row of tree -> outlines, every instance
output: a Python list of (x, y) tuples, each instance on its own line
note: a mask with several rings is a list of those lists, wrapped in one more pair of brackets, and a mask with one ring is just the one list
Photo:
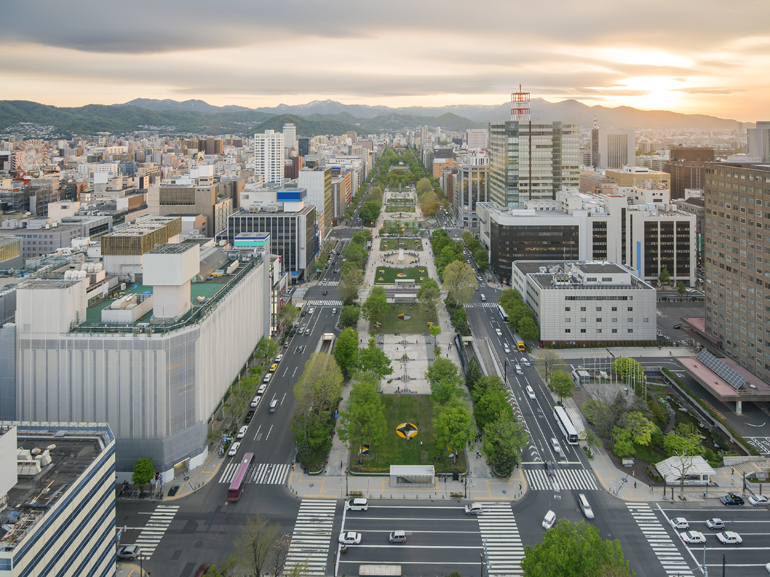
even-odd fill
[(520, 337), (525, 340), (539, 340), (539, 329), (535, 320), (533, 311), (524, 302), (518, 290), (512, 289), (507, 289), (502, 292), (499, 300), (499, 304), (509, 316), (508, 324), (513, 331), (519, 334)]
[(488, 253), (481, 244), (479, 240), (469, 231), (464, 231), (462, 234), (462, 238), (466, 246), (471, 253), (479, 269), (483, 272), (489, 269), (489, 265), (488, 261), (489, 259)]

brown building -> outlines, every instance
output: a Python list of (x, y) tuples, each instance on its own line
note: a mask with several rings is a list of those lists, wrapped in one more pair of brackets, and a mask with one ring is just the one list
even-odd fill
[(770, 250), (770, 168), (766, 165), (711, 162), (705, 165), (705, 198), (704, 263), (706, 281), (705, 286), (705, 330), (712, 338), (713, 342), (729, 356), (766, 382), (770, 382), (770, 325), (766, 308), (770, 300), (770, 282), (767, 256)]
[(664, 171), (670, 174), (671, 200), (685, 198), (685, 189), (704, 189), (705, 163), (714, 161), (714, 150), (710, 148), (701, 148), (677, 147), (671, 149), (670, 161), (664, 165)]
[(298, 178), (299, 172), (303, 167), (303, 157), (301, 156), (291, 157), (291, 163), (284, 164), (284, 178), (290, 180), (295, 180)]

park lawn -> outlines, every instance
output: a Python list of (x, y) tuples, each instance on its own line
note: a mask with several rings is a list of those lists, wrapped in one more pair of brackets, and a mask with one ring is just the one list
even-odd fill
[[(413, 268), (399, 268), (377, 267), (375, 277), (375, 284), (395, 284), (395, 279), (400, 278), (406, 280), (411, 279), (418, 285), (422, 283), (420, 276), (426, 281), (429, 277), (427, 271), (427, 267)], [(401, 273), (405, 273), (406, 277), (397, 277)]]
[(397, 205), (399, 206), (387, 206), (386, 212), (390, 213), (405, 212), (415, 212), (415, 207), (409, 206)]
[(414, 250), (421, 251), (423, 248), (421, 239), (411, 238), (389, 238), (387, 239), (382, 239), (380, 245), (380, 250), (397, 250), (402, 248), (405, 250), (416, 251)]
[[(372, 450), (369, 457), (364, 458), (363, 465), (358, 465), (358, 455), (350, 455), (350, 467), (352, 471), (365, 472), (388, 472), (390, 465), (434, 465), (437, 473), (463, 472), (467, 469), (464, 452), (459, 453), (456, 465), (452, 466), (452, 461), (446, 458), (448, 451), (437, 446), (435, 439), (435, 432), (432, 426), (433, 413), (429, 395), (416, 395), (408, 394), (381, 395), (383, 410), (388, 423), (386, 435)], [(406, 421), (418, 427), (418, 434), (409, 441), (396, 434), (396, 427)], [(439, 454), (442, 458), (437, 461)]]
[[(379, 334), (429, 334), (429, 327), (426, 323), (430, 321), (435, 324), (437, 321), (435, 314), (430, 314), (426, 313), (423, 306), (417, 303), (406, 304), (390, 305), (390, 309), (383, 316), (382, 324), (380, 328), (373, 329)], [(409, 320), (397, 318), (400, 313), (408, 314), (412, 317)]]
[(383, 224), (383, 228), (389, 228), (395, 230), (399, 230), (402, 228), (410, 229), (408, 228), (420, 228), (422, 223), (414, 221), (406, 221), (386, 220)]

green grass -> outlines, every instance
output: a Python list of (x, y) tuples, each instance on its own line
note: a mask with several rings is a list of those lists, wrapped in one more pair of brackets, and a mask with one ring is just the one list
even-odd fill
[[(464, 452), (458, 455), (457, 464), (453, 466), (451, 460), (446, 459), (448, 452), (438, 446), (435, 440), (435, 432), (432, 426), (433, 412), (429, 397), (424, 395), (382, 395), (383, 412), (385, 413), (388, 424), (388, 429), (383, 439), (373, 448), (369, 457), (365, 458), (363, 464), (358, 465), (358, 455), (351, 455), (351, 470), (361, 472), (388, 472), (390, 465), (434, 465), (437, 473), (464, 472), (466, 468)], [(396, 434), (396, 427), (405, 421), (417, 426), (419, 432), (409, 442)], [(439, 461), (435, 460), (438, 455), (442, 457)]]
[(395, 250), (402, 248), (405, 250), (414, 251), (419, 251), (423, 250), (422, 242), (420, 239), (410, 238), (390, 238), (386, 239), (382, 239), (380, 245), (380, 250), (384, 251)]
[[(435, 314), (430, 314), (426, 313), (423, 306), (417, 303), (405, 304), (391, 305), (389, 311), (383, 316), (382, 325), (379, 329), (374, 329), (379, 334), (394, 334), (397, 332), (401, 334), (429, 334), (429, 329), (427, 322), (429, 321), (435, 324), (437, 321)], [(397, 318), (400, 313), (408, 314), (412, 317), (407, 320)]]
[[(413, 268), (399, 268), (377, 267), (375, 277), (375, 284), (395, 284), (395, 280), (398, 278), (406, 280), (409, 279), (413, 280), (417, 285), (421, 284), (420, 276), (426, 281), (429, 277), (427, 271), (427, 267)], [(397, 277), (401, 273), (407, 274), (405, 277)]]
[(407, 212), (411, 212), (411, 213), (415, 212), (415, 207), (411, 206), (406, 206), (400, 205), (398, 206), (387, 206), (386, 212), (390, 213)]
[(383, 228), (392, 229), (392, 231), (399, 230), (402, 228), (408, 229), (413, 228), (421, 228), (421, 222), (416, 222), (408, 221), (408, 222), (392, 220), (386, 220), (383, 224)]

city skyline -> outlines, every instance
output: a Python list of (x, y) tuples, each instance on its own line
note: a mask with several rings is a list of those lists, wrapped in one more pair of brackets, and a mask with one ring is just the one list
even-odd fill
[(575, 99), (590, 105), (620, 106), (712, 115), (744, 121), (762, 120), (770, 68), (769, 16), (759, 0), (735, 4), (727, 11), (717, 1), (647, 2), (643, 10), (631, 10), (608, 0), (593, 1), (589, 7), (560, 0), (534, 4), (488, 0), (473, 5), (427, 1), (409, 4), (400, 0), (383, 5), (342, 1), (330, 5), (304, 1), (260, 5), (239, 0), (223, 5), (195, 0), (179, 5), (138, 0), (129, 6), (78, 0), (64, 4), (46, 1), (12, 4), (4, 7), (0, 45), (7, 56), (0, 64), (4, 99), (33, 101), (59, 106), (124, 103), (135, 98), (201, 99), (215, 105), (270, 106), (330, 99), (349, 104), (401, 106), (439, 106), (451, 104), (500, 104), (520, 84), (534, 96), (553, 101)]

